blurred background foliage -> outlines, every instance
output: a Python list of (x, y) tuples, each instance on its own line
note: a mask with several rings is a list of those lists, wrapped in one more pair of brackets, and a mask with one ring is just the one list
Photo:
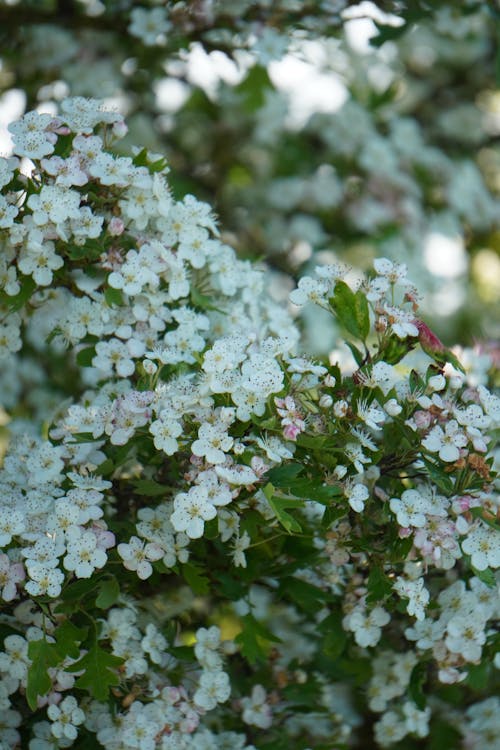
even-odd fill
[[(298, 277), (318, 263), (344, 261), (356, 269), (368, 269), (374, 257), (385, 256), (409, 266), (410, 276), (423, 297), (423, 314), (448, 344), (481, 342), (494, 355), (499, 326), (500, 272), (500, 104), (499, 73), (500, 5), (496, 2), (369, 2), (274, 0), (197, 0), (186, 2), (0, 0), (0, 116), (3, 129), (2, 152), (8, 152), (6, 123), (29, 108), (57, 111), (57, 101), (68, 95), (103, 98), (126, 113), (130, 127), (129, 140), (168, 154), (174, 191), (190, 192), (215, 206), (226, 236), (242, 256), (267, 260), (275, 293), (284, 299)], [(312, 352), (325, 352), (335, 344), (335, 335), (316, 314), (306, 319), (306, 339)]]

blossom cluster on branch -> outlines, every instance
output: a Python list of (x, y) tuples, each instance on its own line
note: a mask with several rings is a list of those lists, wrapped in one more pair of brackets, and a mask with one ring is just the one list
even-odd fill
[(57, 747), (168, 749), (365, 747), (370, 743), (411, 748), (426, 737), (443, 736), (443, 747), (493, 748), (498, 729), (498, 700), (488, 692), (498, 678), (500, 532), (492, 439), (500, 424), (500, 404), (478, 366), (466, 370), (418, 315), (418, 292), (407, 279), (405, 266), (384, 258), (362, 279), (340, 264), (318, 266), (315, 277), (303, 277), (290, 299), (295, 307), (312, 302), (329, 312), (345, 335), (354, 359), (351, 369), (329, 360), (314, 362), (301, 355), (299, 332), (288, 309), (271, 299), (264, 266), (241, 260), (222, 240), (211, 207), (188, 194), (177, 200), (170, 189), (165, 158), (144, 149), (119, 155), (114, 144), (127, 133), (123, 118), (92, 99), (64, 99), (58, 116), (30, 112), (11, 125), (15, 155), (0, 159), (0, 226), (1, 238), (0, 347), (3, 408), (9, 416), (8, 445), (0, 474), (0, 562), (2, 650), (0, 656), (1, 747), (41, 750)]

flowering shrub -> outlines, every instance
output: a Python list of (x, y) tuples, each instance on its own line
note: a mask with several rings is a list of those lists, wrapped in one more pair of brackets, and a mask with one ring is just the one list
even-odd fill
[[(0, 97), (6, 113), (12, 104), (18, 113), (35, 106), (53, 113), (64, 96), (95, 96), (97, 80), (100, 95), (126, 109), (130, 140), (167, 154), (174, 171), (170, 181), (216, 205), (226, 230), (237, 235), (237, 248), (246, 257), (268, 257), (271, 264), (298, 278), (308, 257), (313, 268), (317, 252), (367, 269), (373, 257), (387, 257), (406, 266), (423, 296), (423, 311), (451, 341), (470, 342), (480, 329), (483, 339), (498, 339), (498, 325), (489, 309), (498, 296), (499, 162), (496, 141), (499, 132), (496, 63), (498, 8), (494, 0), (436, 3), (394, 0), (356, 3), (345, 0), (140, 0), (67, 2), (63, 12), (55, 0), (0, 0)], [(304, 343), (312, 352), (328, 352), (337, 331), (330, 326), (330, 338), (312, 309), (306, 314), (312, 331)]]
[(264, 268), (241, 259), (221, 240), (211, 208), (188, 194), (178, 201), (169, 190), (166, 160), (145, 150), (117, 156), (113, 144), (127, 132), (121, 116), (92, 100), (63, 100), (58, 117), (30, 112), (12, 126), (15, 156), (0, 160), (0, 226), (2, 234), (0, 346), (3, 406), (10, 416), (8, 446), (1, 471), (0, 552), (1, 615), (0, 690), (2, 747), (142, 749), (287, 748), (405, 747), (493, 748), (498, 733), (498, 698), (492, 697), (498, 666), (498, 579), (500, 532), (490, 441), (500, 422), (500, 402), (473, 368), (468, 372), (419, 317), (417, 296), (402, 265), (379, 258), (371, 275), (353, 282), (348, 268), (326, 265), (300, 281), (290, 300), (296, 307), (312, 302), (329, 311), (344, 331), (354, 359), (352, 368), (300, 357), (299, 332), (289, 313), (270, 298)]

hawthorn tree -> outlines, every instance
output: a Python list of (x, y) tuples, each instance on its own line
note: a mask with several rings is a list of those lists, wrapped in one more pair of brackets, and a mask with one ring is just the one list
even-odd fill
[[(494, 394), (495, 351), (492, 345), (448, 349), (429, 322), (429, 276), (416, 257), (418, 234), (433, 220), (434, 234), (459, 233), (472, 256), (495, 248), (496, 188), (491, 166), (495, 157), (492, 117), (474, 140), (460, 125), (484, 110), (462, 102), (489, 79), (494, 55), (489, 4), (383, 4), (375, 40), (381, 53), (356, 53), (341, 40), (349, 3), (277, 3), (62, 3), (2, 3), (2, 30), (11, 30), (4, 58), (4, 88), (24, 88), (29, 105), (44, 102), (9, 125), (13, 153), (0, 159), (0, 379), (4, 424), (0, 517), (0, 748), (49, 748), (307, 750), (378, 747), (409, 750), (495, 747), (498, 734), (500, 529), (495, 465), (500, 399)], [(321, 35), (335, 42), (337, 70), (344, 71), (351, 97), (337, 113), (315, 113), (300, 127), (287, 122), (268, 57)], [(163, 135), (150, 80), (182, 68), (184, 52), (193, 41), (233, 57), (256, 50), (239, 83), (222, 85), (210, 101), (195, 84)], [(100, 63), (118, 61), (112, 94), (121, 86), (132, 125), (130, 132), (118, 105), (78, 95), (78, 70), (95, 83)], [(418, 88), (418, 71), (408, 72), (431, 38), (446, 65), (405, 113), (400, 87)], [(51, 63), (33, 69), (33, 44), (57, 40)], [(307, 357), (302, 320), (316, 328), (309, 346), (319, 352), (324, 336), (332, 337), (328, 355)], [(395, 74), (374, 100), (377, 84), (361, 86), (376, 65)], [(454, 101), (443, 123), (426, 101), (430, 90), (443, 101)], [(149, 100), (147, 138), (134, 128), (134, 112)], [(276, 267), (292, 289), (288, 300), (276, 295)], [(285, 230), (294, 219), (306, 229), (288, 238)], [(307, 244), (310, 261), (304, 269), (300, 253)], [(8, 64), (22, 50), (23, 66)]]

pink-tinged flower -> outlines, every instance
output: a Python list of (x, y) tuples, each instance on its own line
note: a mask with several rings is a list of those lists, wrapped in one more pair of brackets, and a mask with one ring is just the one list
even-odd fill
[(274, 398), (278, 413), (281, 418), (281, 424), (283, 428), (283, 435), (287, 440), (295, 441), (298, 435), (305, 430), (306, 425), (303, 413), (298, 409), (294, 399), (288, 395), (285, 399), (279, 398)]
[(418, 429), (422, 429), (424, 430), (429, 428), (432, 418), (430, 412), (421, 410), (417, 410), (413, 415), (414, 420), (416, 425)]
[(125, 225), (122, 219), (118, 217), (112, 217), (108, 225), (108, 231), (110, 235), (115, 236), (119, 236), (123, 233), (125, 229)]
[(283, 435), (287, 440), (296, 441), (297, 437), (302, 431), (298, 425), (294, 424), (287, 424), (283, 430)]

